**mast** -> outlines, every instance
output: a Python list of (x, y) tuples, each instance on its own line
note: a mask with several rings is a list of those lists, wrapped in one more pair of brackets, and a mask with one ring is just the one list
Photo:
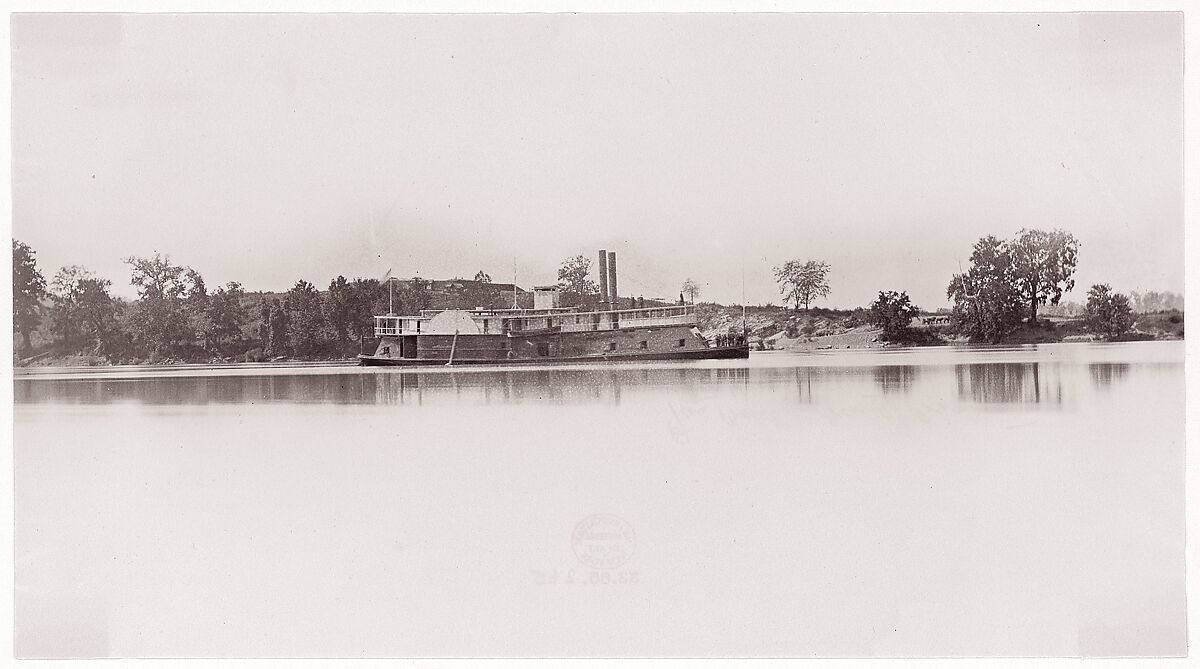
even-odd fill
[(512, 308), (515, 310), (519, 308), (517, 296), (517, 262), (515, 256), (513, 259), (513, 280), (512, 284), (513, 288), (513, 303)]
[(748, 335), (746, 317), (746, 307), (745, 284), (745, 275), (744, 254), (741, 259), (742, 261), (742, 310), (743, 332), (743, 343), (748, 346)]
[(394, 316), (395, 314), (393, 302), (392, 286), (393, 276), (392, 277), (393, 268), (389, 268), (382, 279), (387, 281), (389, 289), (389, 305), (388, 316)]

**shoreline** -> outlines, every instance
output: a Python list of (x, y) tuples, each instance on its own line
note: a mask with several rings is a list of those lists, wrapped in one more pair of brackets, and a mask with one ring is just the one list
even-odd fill
[[(883, 341), (883, 330), (856, 311), (817, 309), (807, 313), (785, 308), (755, 308), (747, 313), (743, 326), (741, 308), (701, 303), (698, 307), (698, 330), (711, 341), (719, 335), (747, 331), (753, 351), (795, 351), (800, 352), (850, 350), (864, 351), (917, 348), (1019, 346), (1056, 343), (1106, 343), (1109, 339), (1091, 331), (1086, 322), (1078, 317), (1049, 316), (1035, 324), (1024, 324), (996, 343), (973, 342), (954, 334), (945, 326), (923, 327), (916, 325), (910, 328), (904, 338), (896, 341)], [(358, 364), (357, 352), (327, 350), (309, 358), (267, 360), (257, 348), (237, 355), (234, 349), (208, 355), (196, 347), (155, 362), (136, 360), (114, 362), (105, 355), (44, 351), (12, 362), (14, 370), (173, 369), (201, 368), (270, 369), (310, 366), (341, 366)], [(1183, 312), (1139, 314), (1132, 330), (1112, 342), (1184, 340)], [(13, 371), (23, 376), (37, 375), (36, 371)], [(358, 353), (375, 348), (373, 344), (367, 347), (360, 346)]]
[[(293, 370), (332, 369), (429, 371), (449, 371), (444, 366), (422, 367), (390, 367), (370, 368), (359, 365), (356, 358), (332, 360), (289, 360), (265, 362), (115, 364), (80, 366), (56, 365), (51, 364), (13, 368), (14, 379), (73, 376), (85, 377), (127, 373), (167, 374), (172, 372), (193, 371), (275, 372)], [(818, 346), (818, 342), (808, 342), (804, 345), (751, 351), (751, 357), (778, 356), (793, 354), (811, 354), (828, 355), (840, 353), (931, 351), (1010, 350), (1052, 345), (1076, 345), (1080, 344), (1123, 345), (1139, 343), (1183, 342), (1184, 338), (1160, 338), (1120, 341), (1092, 341), (1076, 340), (1068, 341), (979, 343), (959, 342), (908, 345), (883, 343), (865, 346), (828, 347)], [(518, 369), (553, 368), (562, 369), (579, 367), (579, 363), (564, 362), (560, 363), (549, 362), (538, 365), (465, 365), (454, 367), (453, 372), (474, 369)], [(588, 364), (619, 365), (631, 364), (624, 361)], [(632, 364), (646, 364), (634, 360)], [(657, 364), (664, 361), (652, 361)]]

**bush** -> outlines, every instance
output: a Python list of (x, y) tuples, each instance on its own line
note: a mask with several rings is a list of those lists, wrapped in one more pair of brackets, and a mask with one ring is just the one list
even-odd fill
[(63, 362), (64, 366), (79, 367), (99, 366), (111, 364), (106, 357), (90, 354), (73, 354), (66, 357)]
[(1110, 340), (1120, 338), (1130, 330), (1133, 324), (1132, 310), (1127, 297), (1119, 293), (1113, 293), (1109, 285), (1105, 284), (1096, 284), (1089, 289), (1087, 304), (1085, 310), (1087, 322), (1094, 332), (1103, 334)]
[(253, 348), (245, 353), (245, 362), (266, 362), (268, 358), (261, 348)]
[(858, 327), (869, 321), (869, 316), (861, 306), (853, 310), (853, 312), (842, 320), (842, 326), (846, 328), (853, 328)]
[(912, 304), (906, 292), (886, 291), (881, 291), (877, 299), (870, 307), (870, 317), (873, 324), (883, 328), (882, 338), (886, 341), (900, 341), (911, 337), (910, 323), (919, 313), (919, 308)]

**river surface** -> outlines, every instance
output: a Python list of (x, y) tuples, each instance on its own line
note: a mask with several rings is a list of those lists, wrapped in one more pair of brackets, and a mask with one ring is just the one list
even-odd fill
[(388, 369), (320, 366), (71, 370), (17, 377), (15, 384), (15, 650), (21, 656), (681, 656), (1135, 655), (1185, 653), (1184, 532), (1184, 350), (1182, 342), (754, 354), (750, 360), (519, 368)]

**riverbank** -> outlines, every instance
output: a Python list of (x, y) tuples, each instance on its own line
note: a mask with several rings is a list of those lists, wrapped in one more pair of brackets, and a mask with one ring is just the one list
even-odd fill
[(31, 357), (14, 361), (14, 369), (109, 367), (114, 366), (155, 368), (153, 367), (225, 366), (248, 367), (282, 365), (332, 365), (357, 363), (357, 355), (312, 357), (298, 357), (278, 356), (268, 359), (249, 359), (244, 356), (206, 356), (168, 357), (155, 361), (144, 360), (136, 361), (112, 359), (104, 355), (88, 354), (59, 354), (51, 352), (44, 352)]
[[(914, 328), (903, 341), (885, 342), (881, 328), (867, 323), (869, 315), (864, 309), (848, 310), (813, 309), (807, 313), (784, 307), (747, 307), (745, 328), (752, 343), (768, 350), (872, 349), (900, 346), (933, 346), (970, 343), (968, 339), (953, 332), (949, 326)], [(1083, 317), (1046, 316), (1035, 325), (1025, 324), (996, 344), (1010, 345), (1069, 342), (1096, 342), (1109, 341), (1105, 336), (1091, 331)], [(1184, 338), (1184, 312), (1173, 310), (1149, 314), (1137, 314), (1132, 329), (1114, 341), (1180, 340)], [(707, 338), (732, 330), (739, 332), (743, 329), (741, 306), (698, 305), (699, 328)]]
[[(889, 342), (884, 340), (881, 329), (868, 323), (866, 310), (836, 310), (815, 308), (806, 313), (783, 307), (747, 307), (745, 327), (753, 346), (762, 350), (796, 350), (875, 349), (902, 346), (935, 346), (970, 343), (966, 338), (955, 334), (946, 326), (914, 329), (905, 341)], [(13, 361), (16, 368), (80, 368), (122, 365), (166, 366), (209, 365), (253, 366), (268, 363), (291, 363), (350, 364), (356, 361), (357, 345), (349, 345), (350, 351), (328, 351), (316, 356), (265, 356), (259, 348), (252, 348), (240, 355), (215, 355), (198, 347), (158, 360), (130, 360), (110, 358), (104, 355), (47, 350)], [(1067, 342), (1106, 342), (1105, 337), (1089, 330), (1082, 318), (1048, 316), (1034, 326), (1024, 325), (997, 344), (1014, 345)], [(1137, 315), (1131, 331), (1117, 340), (1122, 341), (1160, 340), (1180, 340), (1184, 338), (1184, 312), (1172, 311)], [(721, 333), (742, 331), (742, 307), (700, 303), (697, 307), (698, 329), (711, 340)], [(374, 350), (374, 340), (364, 340), (363, 350)]]

